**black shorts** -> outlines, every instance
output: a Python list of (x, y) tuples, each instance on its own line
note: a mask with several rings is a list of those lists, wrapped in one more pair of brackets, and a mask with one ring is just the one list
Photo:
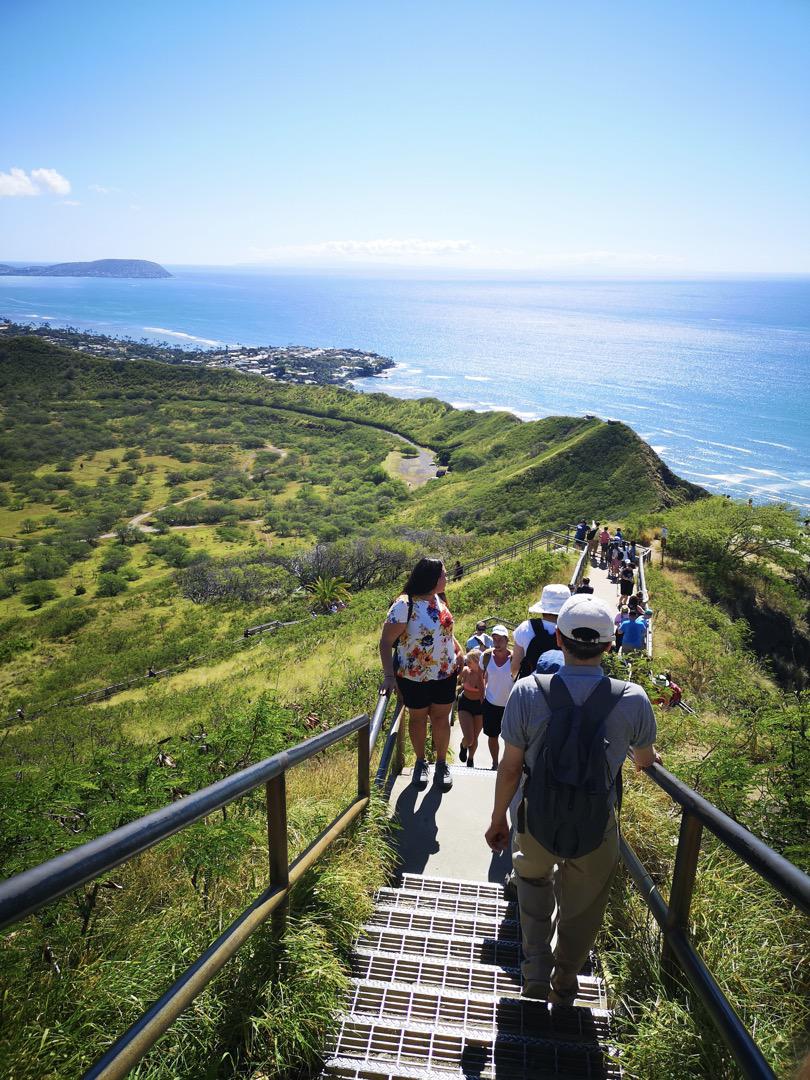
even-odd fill
[(483, 733), (489, 737), (495, 738), (499, 736), (501, 732), (501, 727), (505, 706), (498, 706), (491, 703), (486, 698), (483, 702)]
[(451, 704), (455, 700), (457, 687), (457, 678), (455, 673), (445, 678), (422, 682), (398, 676), (396, 680), (405, 706), (410, 709), (424, 709), (434, 704), (441, 705)]
[(475, 716), (482, 714), (482, 701), (468, 698), (462, 693), (458, 698), (458, 710), (467, 712)]

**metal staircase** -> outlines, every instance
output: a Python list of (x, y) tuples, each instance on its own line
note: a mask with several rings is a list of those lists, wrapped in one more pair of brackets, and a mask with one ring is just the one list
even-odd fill
[(399, 888), (380, 889), (373, 915), (355, 945), (351, 986), (343, 1014), (328, 1049), (322, 1076), (344, 1080), (408, 1080), (415, 1077), (469, 1076), (489, 1080), (549, 1080), (553, 1078), (619, 1078), (622, 1072), (609, 1055), (609, 1014), (602, 982), (590, 969), (579, 976), (580, 993), (575, 1007), (552, 1008), (544, 1001), (521, 998), (520, 933), (516, 904), (506, 902), (498, 884), (405, 873)]

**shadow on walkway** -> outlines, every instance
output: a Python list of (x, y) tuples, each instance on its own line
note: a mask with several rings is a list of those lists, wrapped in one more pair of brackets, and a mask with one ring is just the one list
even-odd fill
[(430, 783), (423, 791), (411, 783), (402, 792), (396, 802), (394, 815), (401, 827), (398, 839), (399, 861), (399, 873), (422, 873), (427, 865), (430, 855), (439, 851), (438, 830), (436, 815), (444, 796), (438, 784)]

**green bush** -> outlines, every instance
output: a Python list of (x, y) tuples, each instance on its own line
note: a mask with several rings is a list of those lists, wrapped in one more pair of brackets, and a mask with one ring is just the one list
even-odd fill
[(103, 573), (99, 575), (96, 593), (97, 597), (113, 597), (127, 590), (127, 583), (124, 577), (116, 573)]
[(57, 590), (47, 581), (36, 581), (24, 589), (21, 595), (23, 602), (32, 609), (40, 608), (43, 604), (53, 599), (57, 596)]

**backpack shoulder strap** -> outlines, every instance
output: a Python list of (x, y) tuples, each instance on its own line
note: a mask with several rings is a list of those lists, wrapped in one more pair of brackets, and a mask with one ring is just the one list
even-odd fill
[(484, 671), (486, 671), (488, 667), (492, 654), (492, 648), (486, 650), (482, 655), (482, 666)]
[(550, 674), (540, 674), (534, 673), (535, 680), (544, 697), (549, 708), (550, 712), (574, 706), (573, 700), (564, 680), (556, 673)]

